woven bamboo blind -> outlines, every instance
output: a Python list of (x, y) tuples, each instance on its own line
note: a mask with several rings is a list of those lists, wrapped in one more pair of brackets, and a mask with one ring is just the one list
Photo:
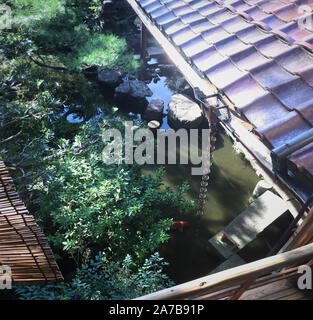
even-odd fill
[(44, 234), (43, 234), (32, 215), (30, 215), (24, 204), (19, 197), (12, 180), (1, 158), (0, 159), (0, 265), (5, 265), (11, 267), (12, 279), (12, 285), (30, 285), (53, 284), (63, 282), (63, 277), (56, 263), (51, 249), (48, 244)]

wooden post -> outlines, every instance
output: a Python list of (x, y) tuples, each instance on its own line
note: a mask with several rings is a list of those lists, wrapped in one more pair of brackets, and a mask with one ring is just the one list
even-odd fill
[(301, 246), (305, 245), (311, 241), (313, 237), (313, 208), (312, 208), (304, 219), (302, 223), (296, 230), (285, 246), (283, 247), (282, 251), (285, 252)]
[(147, 35), (148, 31), (144, 23), (141, 22), (141, 36), (140, 51), (141, 59), (145, 61), (146, 59), (147, 40)]
[(229, 300), (237, 300), (242, 296), (244, 292), (248, 290), (253, 283), (254, 283), (257, 278), (256, 277), (248, 280), (242, 284), (241, 284), (239, 288), (233, 295), (229, 297)]
[[(289, 240), (285, 246), (283, 247), (282, 252), (286, 252), (296, 248), (298, 248), (307, 244), (312, 240), (313, 236), (313, 208), (312, 208), (309, 213), (306, 217), (303, 222), (297, 229), (293, 235)], [(238, 300), (243, 293), (251, 286), (256, 279), (250, 279), (241, 285), (239, 289), (228, 299), (232, 300)]]

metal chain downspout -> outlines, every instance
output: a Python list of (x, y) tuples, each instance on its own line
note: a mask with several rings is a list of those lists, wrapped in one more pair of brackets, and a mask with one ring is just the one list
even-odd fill
[(210, 127), (211, 131), (209, 138), (210, 139), (209, 143), (210, 147), (210, 157), (205, 159), (203, 165), (204, 171), (209, 173), (202, 175), (200, 186), (198, 203), (196, 216), (202, 216), (204, 211), (207, 195), (208, 186), (209, 180), (210, 169), (212, 164), (212, 153), (214, 149), (214, 143), (216, 140), (214, 133), (212, 129), (211, 116), (211, 107), (207, 108), (205, 104), (205, 100), (206, 98), (204, 94), (197, 88), (194, 88), (194, 92), (195, 98), (201, 103), (202, 111), (202, 112), (205, 116), (205, 110), (206, 108), (208, 113), (207, 115), (208, 123)]
[(207, 195), (208, 186), (209, 180), (210, 168), (212, 164), (212, 153), (214, 149), (214, 143), (216, 140), (215, 136), (211, 133), (209, 140), (210, 138), (210, 158), (205, 160), (204, 167), (205, 172), (208, 172), (208, 174), (202, 175), (200, 186), (199, 196), (198, 203), (197, 212), (197, 216), (202, 216), (204, 211)]

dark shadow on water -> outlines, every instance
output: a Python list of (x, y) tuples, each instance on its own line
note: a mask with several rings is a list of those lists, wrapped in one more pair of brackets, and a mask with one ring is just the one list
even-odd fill
[[(195, 208), (186, 214), (169, 213), (174, 220), (184, 220), (189, 222), (190, 226), (181, 232), (176, 230), (171, 232), (171, 239), (161, 248), (160, 253), (170, 264), (166, 270), (172, 279), (177, 283), (188, 281), (208, 274), (222, 262), (216, 252), (208, 246), (208, 240), (223, 228), (244, 210), (248, 204), (248, 201), (257, 182), (258, 178), (252, 168), (234, 151), (230, 138), (222, 132), (217, 135), (217, 147), (213, 154), (213, 165), (211, 169), (207, 195), (207, 200), (203, 216), (197, 218)], [(163, 183), (167, 186), (172, 186), (186, 181), (190, 184), (190, 189), (186, 197), (197, 202), (200, 186), (201, 176), (191, 176), (191, 166), (187, 165), (165, 165), (166, 175)], [(149, 165), (143, 172), (148, 173), (157, 168)]]

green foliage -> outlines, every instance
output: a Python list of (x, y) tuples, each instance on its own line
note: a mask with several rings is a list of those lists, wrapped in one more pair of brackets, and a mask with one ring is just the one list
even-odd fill
[(34, 0), (36, 1), (25, 0), (21, 1), (13, 0), (11, 4), (14, 12), (13, 27), (13, 33), (7, 32), (0, 42), (0, 46), (5, 46), (6, 53), (11, 56), (15, 53), (19, 54), (29, 52), (39, 53), (42, 56), (54, 54), (68, 69), (82, 70), (85, 66), (100, 65), (118, 68), (125, 72), (131, 72), (138, 68), (138, 62), (133, 59), (133, 53), (128, 47), (124, 39), (120, 39), (114, 35), (106, 35), (101, 28), (101, 1), (97, 0), (82, 1), (68, 0)]
[[(93, 299), (130, 298), (157, 290), (169, 285), (168, 278), (159, 271), (165, 264), (157, 254), (152, 255), (169, 237), (168, 231), (172, 222), (171, 218), (175, 210), (185, 212), (193, 203), (184, 199), (184, 194), (187, 189), (185, 184), (175, 189), (165, 188), (162, 184), (163, 169), (159, 170), (154, 176), (141, 175), (139, 165), (107, 165), (103, 162), (102, 152), (107, 143), (102, 141), (102, 133), (109, 128), (124, 129), (124, 120), (111, 113), (109, 108), (101, 98), (96, 85), (80, 71), (89, 65), (101, 65), (131, 73), (138, 66), (124, 39), (111, 34), (105, 34), (101, 28), (101, 0), (80, 1), (70, 0), (7, 0), (14, 13), (13, 30), (0, 31), (0, 153), (12, 173), (19, 192), (30, 211), (41, 226), (62, 265), (65, 259), (78, 266), (84, 263), (70, 282), (64, 286), (28, 287), (16, 289), (22, 299)], [(83, 123), (69, 123), (66, 116), (73, 112), (84, 119)], [(62, 70), (40, 66), (31, 60), (30, 55), (40, 64), (63, 68)]]
[(49, 20), (54, 17), (63, 12), (64, 12), (66, 0), (11, 0), (10, 4), (14, 10), (13, 24), (19, 27), (35, 25), (38, 21), (44, 21)]
[(21, 28), (31, 28), (35, 29), (38, 25), (44, 24), (50, 21), (61, 22), (60, 17), (68, 17), (66, 18), (74, 17), (76, 20), (86, 24), (91, 30), (97, 30), (99, 27), (101, 16), (100, 18), (102, 4), (102, 0), (11, 0), (10, 5), (14, 8), (13, 26)]
[[(0, 79), (2, 79), (2, 83), (8, 83), (8, 82), (16, 84), (12, 100), (27, 101), (35, 100), (35, 97), (43, 91), (48, 91), (65, 105), (73, 104), (98, 104), (97, 98), (98, 94), (95, 84), (87, 80), (83, 74), (79, 73), (71, 73), (64, 71), (43, 68), (29, 62), (28, 58), (20, 57), (15, 59), (7, 60), (0, 66)], [(51, 64), (58, 65), (58, 60), (52, 56), (44, 56), (45, 60)], [(8, 88), (0, 89), (0, 96), (6, 94), (7, 95), (6, 99), (9, 99), (10, 90)]]
[[(8, 158), (15, 158), (19, 155), (24, 157), (24, 163), (26, 163), (28, 158), (30, 163), (35, 158), (31, 155), (30, 160), (28, 154), (32, 148), (36, 145), (35, 149), (38, 154), (38, 141), (42, 145), (41, 152), (43, 152), (47, 148), (41, 139), (50, 135), (52, 127), (51, 123), (56, 119), (56, 112), (61, 110), (62, 106), (59, 101), (52, 97), (48, 91), (43, 91), (42, 93), (38, 94), (34, 100), (28, 103), (18, 102), (9, 102), (0, 105), (0, 153)], [(10, 141), (13, 137), (18, 138), (18, 143), (7, 144), (6, 141)], [(28, 150), (22, 155), (22, 154), (28, 146)]]
[(2, 30), (1, 32), (0, 30), (0, 52), (2, 51), (3, 55), (8, 59), (13, 59), (23, 55), (27, 52), (35, 49), (33, 42), (25, 37), (20, 33), (14, 32), (15, 33), (4, 31), (6, 30)]
[(21, 300), (94, 300), (131, 299), (160, 290), (173, 284), (162, 271), (163, 267), (167, 265), (159, 255), (155, 252), (150, 258), (146, 259), (142, 266), (138, 266), (133, 262), (131, 257), (128, 255), (122, 263), (108, 263), (102, 254), (97, 255), (94, 260), (91, 259), (89, 265), (83, 265), (77, 271), (76, 275), (70, 284), (66, 285), (50, 286), (32, 286), (16, 287), (15, 291)]
[(183, 195), (186, 190), (186, 186), (180, 187), (176, 193), (172, 192), (169, 188), (161, 189), (163, 172), (161, 168), (155, 176), (141, 176), (137, 165), (108, 165), (102, 162), (102, 151), (105, 145), (101, 138), (103, 131), (113, 126), (121, 129), (123, 123), (120, 119), (106, 120), (102, 126), (97, 123), (86, 124), (78, 135), (76, 135), (74, 141), (60, 140), (58, 144), (58, 149), (53, 150), (56, 159), (50, 162), (43, 174), (32, 189), (37, 191), (38, 202), (40, 209), (38, 213), (43, 221), (49, 216), (47, 226), (52, 221), (54, 226), (53, 233), (50, 238), (56, 247), (61, 247), (68, 252), (78, 261), (91, 250), (104, 251), (107, 256), (120, 261), (129, 253), (140, 261), (157, 248), (169, 238), (167, 232), (171, 226), (170, 213), (176, 210), (187, 210), (193, 203), (183, 199)]
[[(69, 137), (76, 132), (77, 126), (71, 124), (71, 129), (64, 116), (65, 108), (65, 104), (70, 108), (74, 107), (76, 103), (84, 103), (85, 106), (91, 102), (96, 103), (98, 99), (94, 99), (94, 91), (92, 86), (83, 75), (66, 73), (53, 70), (46, 70), (33, 64), (29, 64), (27, 59), (21, 57), (16, 59), (8, 60), (0, 66), (0, 72), (0, 121), (0, 153), (8, 159), (14, 159), (14, 163), (22, 161), (24, 166), (30, 163), (34, 166), (37, 165), (41, 166), (39, 156), (37, 164), (33, 153), (43, 152), (40, 146), (45, 147), (47, 138), (52, 139), (52, 135), (58, 138), (66, 136)], [(8, 139), (19, 135), (8, 143), (2, 143)]]
[(111, 68), (120, 69), (128, 72), (132, 72), (137, 69), (139, 65), (137, 61), (133, 59), (133, 55), (128, 48), (125, 40), (112, 35), (98, 34), (100, 35), (95, 35), (82, 45), (80, 46), (75, 45), (73, 55), (75, 57), (64, 56), (64, 64), (74, 69), (76, 66), (91, 65), (106, 66), (104, 67)]

